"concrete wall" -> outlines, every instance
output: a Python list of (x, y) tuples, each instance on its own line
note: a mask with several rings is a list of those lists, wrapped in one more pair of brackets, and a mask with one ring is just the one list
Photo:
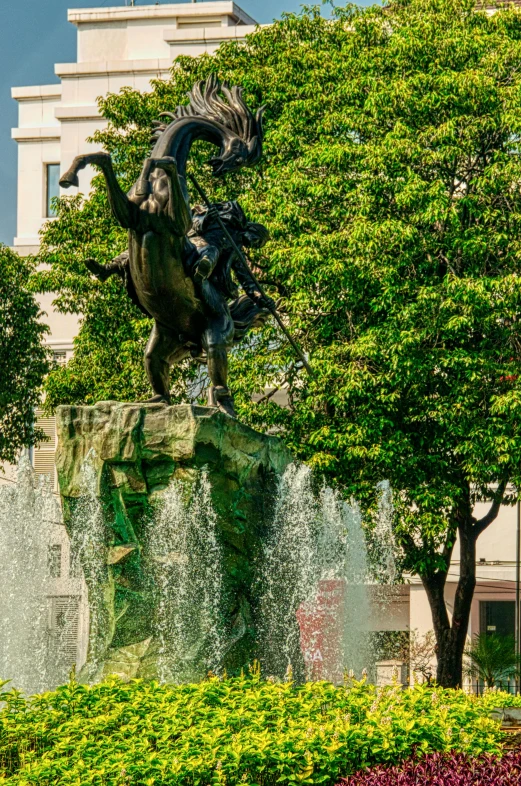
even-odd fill
[(18, 143), (18, 187), (17, 210), (17, 236), (14, 241), (21, 253), (32, 252), (38, 244), (38, 233), (44, 221), (46, 202), (46, 163), (60, 163), (61, 155), (60, 139), (61, 135), (60, 121), (56, 118), (55, 112), (61, 100), (61, 85), (46, 85), (33, 88), (14, 88), (11, 93), (19, 105), (19, 126), (12, 130), (12, 136)]
[(406, 584), (392, 587), (383, 587), (373, 586), (369, 587), (371, 602), (371, 616), (368, 622), (368, 631), (407, 631), (410, 627), (410, 587)]

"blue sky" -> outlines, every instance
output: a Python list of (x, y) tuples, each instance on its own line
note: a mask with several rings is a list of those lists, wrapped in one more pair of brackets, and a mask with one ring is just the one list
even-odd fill
[[(1, 15), (2, 27), (2, 67), (0, 73), (0, 242), (11, 244), (16, 230), (16, 143), (11, 140), (11, 127), (17, 126), (17, 103), (11, 99), (10, 90), (12, 86), (18, 86), (53, 83), (57, 81), (54, 72), (54, 62), (73, 62), (76, 58), (76, 28), (67, 21), (67, 9), (71, 7), (95, 7), (125, 5), (125, 0), (16, 0), (0, 0), (2, 9)], [(297, 11), (302, 0), (235, 0), (239, 5), (259, 22), (268, 23), (285, 11)], [(153, 4), (156, 0), (136, 0), (137, 5)]]

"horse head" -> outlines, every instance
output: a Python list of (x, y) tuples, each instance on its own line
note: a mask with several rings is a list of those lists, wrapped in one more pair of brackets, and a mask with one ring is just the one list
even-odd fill
[[(174, 113), (166, 112), (159, 116), (172, 119), (169, 125), (159, 120), (154, 123), (155, 128), (152, 139), (157, 143), (163, 136), (173, 139), (175, 130), (180, 125), (181, 121), (192, 120), (199, 129), (193, 131), (193, 138), (202, 138), (213, 142), (219, 146), (219, 154), (209, 160), (214, 175), (222, 175), (245, 166), (252, 166), (260, 160), (262, 153), (262, 143), (263, 137), (262, 118), (264, 107), (259, 108), (254, 116), (243, 99), (243, 88), (236, 86), (231, 87), (226, 83), (222, 83), (213, 75), (206, 80), (196, 83), (188, 95), (189, 103), (178, 107)], [(185, 147), (184, 154), (188, 152)]]

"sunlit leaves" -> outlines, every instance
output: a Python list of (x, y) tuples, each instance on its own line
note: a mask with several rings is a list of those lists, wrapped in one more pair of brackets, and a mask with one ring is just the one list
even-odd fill
[(34, 411), (41, 399), (43, 379), (50, 366), (50, 354), (42, 344), (47, 329), (43, 323), (43, 319), (38, 302), (31, 292), (29, 281), (35, 266), (33, 260), (21, 258), (7, 247), (0, 245), (0, 461), (15, 463), (21, 448), (34, 444), (43, 434), (34, 432)]
[(421, 686), (406, 690), (397, 685), (381, 688), (347, 679), (345, 686), (335, 687), (323, 681), (297, 686), (289, 682), (264, 681), (255, 671), (247, 676), (221, 680), (213, 678), (196, 685), (171, 686), (139, 681), (123, 683), (115, 679), (89, 687), (75, 682), (28, 701), (14, 691), (0, 694), (5, 703), (0, 714), (0, 784), (7, 786), (95, 786), (136, 784), (142, 786), (201, 786), (242, 783), (251, 786), (335, 784), (341, 778), (371, 764), (399, 762), (421, 752), (501, 753), (502, 737), (498, 723), (487, 716), (492, 705), (520, 703), (518, 697), (499, 694), (477, 698), (461, 692)]

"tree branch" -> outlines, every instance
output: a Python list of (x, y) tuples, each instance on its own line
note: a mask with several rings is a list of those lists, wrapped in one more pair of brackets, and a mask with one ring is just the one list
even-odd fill
[(489, 510), (483, 517), (474, 524), (473, 529), (474, 537), (477, 539), (482, 532), (495, 520), (499, 512), (500, 507), (503, 501), (503, 497), (508, 483), (508, 479), (506, 476), (500, 483), (494, 496), (493, 501)]
[(456, 537), (456, 527), (451, 527), (447, 533), (446, 539), (443, 548), (442, 553), (442, 557), (446, 560), (448, 565), (450, 565), (450, 562), (455, 543)]
[(281, 389), (283, 385), (286, 380), (284, 380), (282, 384), (279, 386), (274, 387), (273, 389), (259, 398), (255, 403), (258, 404), (262, 403), (270, 399)]
[(412, 558), (417, 558), (421, 552), (421, 548), (416, 544), (411, 534), (406, 532), (400, 534), (400, 539), (403, 543), (409, 555), (416, 555)]

